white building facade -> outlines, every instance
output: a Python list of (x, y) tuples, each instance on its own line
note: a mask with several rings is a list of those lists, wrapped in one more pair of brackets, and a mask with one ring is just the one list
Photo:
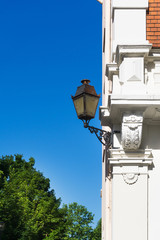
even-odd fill
[(102, 165), (102, 240), (155, 240), (160, 238), (160, 132), (160, 0), (98, 0), (102, 5), (103, 56), (102, 77), (102, 105), (100, 108), (100, 118), (103, 129), (113, 131), (113, 143), (110, 149), (103, 148)]

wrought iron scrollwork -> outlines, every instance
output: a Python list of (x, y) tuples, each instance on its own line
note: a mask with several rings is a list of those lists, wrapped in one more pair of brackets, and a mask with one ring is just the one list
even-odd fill
[(98, 139), (103, 145), (107, 147), (107, 150), (112, 144), (112, 132), (107, 131), (91, 126), (89, 126), (89, 120), (85, 121), (83, 121), (84, 125), (84, 127), (89, 129), (89, 130), (92, 134), (94, 133)]
[(92, 134), (95, 133), (96, 136), (102, 144), (108, 148), (112, 145), (112, 138), (111, 134), (112, 136), (111, 132), (110, 132), (100, 129), (90, 126), (87, 126), (87, 127)]

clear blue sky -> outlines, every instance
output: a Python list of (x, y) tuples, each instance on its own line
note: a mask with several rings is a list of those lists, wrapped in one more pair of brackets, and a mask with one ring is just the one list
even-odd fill
[[(64, 0), (59, 1), (53, 0), (6, 0), (0, 2), (0, 155), (22, 154), (27, 161), (30, 156), (35, 157), (36, 163), (36, 169), (41, 171), (47, 177), (51, 180), (51, 188), (55, 189), (56, 196), (61, 198), (63, 203), (77, 202), (87, 207), (87, 209), (95, 214), (95, 225), (101, 216), (101, 201), (100, 197), (101, 181), (101, 145), (95, 136), (91, 135), (88, 130), (83, 128), (83, 124), (77, 118), (71, 98), (71, 94), (74, 95), (78, 86), (83, 78), (88, 78), (95, 87), (98, 94), (101, 93), (101, 66), (102, 62), (101, 43), (101, 4), (95, 0), (82, 0), (78, 1), (72, 0), (68, 1)], [(90, 124), (100, 127), (97, 110), (96, 118)]]

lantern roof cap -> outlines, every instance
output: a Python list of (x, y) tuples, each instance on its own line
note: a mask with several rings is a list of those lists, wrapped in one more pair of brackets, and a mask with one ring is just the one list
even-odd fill
[(95, 90), (94, 86), (89, 85), (90, 81), (91, 80), (85, 79), (84, 79), (81, 81), (82, 85), (78, 87), (75, 95), (74, 98), (86, 93), (87, 94), (89, 94), (95, 96), (100, 97), (100, 93), (98, 96)]

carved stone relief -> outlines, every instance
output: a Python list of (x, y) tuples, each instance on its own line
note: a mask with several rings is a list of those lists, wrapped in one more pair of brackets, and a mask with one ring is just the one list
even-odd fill
[(122, 147), (127, 150), (134, 150), (138, 149), (141, 143), (142, 132), (142, 128), (143, 118), (142, 114), (125, 114), (123, 115), (122, 128)]
[(138, 174), (132, 173), (125, 173), (127, 174), (123, 174), (123, 178), (126, 183), (131, 185), (132, 184), (136, 183), (138, 179)]

